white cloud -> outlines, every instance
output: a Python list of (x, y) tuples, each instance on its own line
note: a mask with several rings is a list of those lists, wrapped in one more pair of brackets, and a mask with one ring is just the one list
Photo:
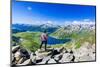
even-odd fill
[(70, 24), (96, 24), (94, 23), (96, 22), (89, 19), (84, 19), (80, 21), (79, 20), (69, 21), (65, 21), (65, 25)]
[[(56, 25), (61, 25), (74, 24), (95, 24), (95, 21), (93, 21), (89, 19), (84, 19), (80, 21), (79, 20), (69, 21), (62, 22), (60, 21), (59, 23), (59, 21), (45, 20), (37, 20), (30, 18), (26, 19), (28, 18), (22, 18), (24, 19), (17, 18), (17, 21), (15, 18), (13, 21), (14, 23), (23, 24), (31, 24), (35, 25), (48, 24), (53, 25), (51, 24)], [(15, 21), (17, 22), (14, 22)]]
[(95, 24), (95, 22), (90, 20), (87, 20), (79, 21), (76, 20), (71, 23), (73, 24)]

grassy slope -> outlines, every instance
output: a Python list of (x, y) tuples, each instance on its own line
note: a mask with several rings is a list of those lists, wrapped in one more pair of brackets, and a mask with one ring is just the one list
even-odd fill
[[(61, 44), (57, 45), (59, 44), (50, 46), (54, 48), (59, 47), (57, 48), (64, 46), (62, 47), (73, 48), (74, 45), (77, 49), (78, 48), (80, 47), (82, 43), (87, 42), (91, 43), (89, 44), (94, 44), (95, 42), (95, 32), (93, 31), (84, 30), (80, 32), (75, 32), (68, 34), (66, 34), (66, 30), (64, 33), (63, 30), (59, 31), (61, 30), (57, 31), (50, 35), (51, 36), (57, 37), (58, 38), (62, 38), (63, 35), (63, 38), (70, 38), (73, 40), (70, 42), (68, 42), (64, 44)], [(21, 33), (13, 34), (13, 35), (17, 37), (21, 37), (23, 40), (20, 45), (22, 46), (22, 47), (34, 52), (35, 51), (39, 48), (40, 44), (40, 34), (42, 33), (38, 32), (19, 32)]]
[(41, 32), (20, 32), (22, 33), (12, 34), (17, 37), (21, 37), (23, 40), (20, 45), (22, 46), (22, 47), (34, 52), (35, 51), (39, 48), (40, 44), (39, 46), (40, 42), (39, 41), (40, 37), (39, 39), (40, 33)]
[[(68, 32), (65, 31), (67, 30), (62, 29), (58, 30), (52, 34), (50, 35), (55, 36), (58, 38), (71, 38), (72, 40), (72, 41), (64, 44), (64, 48), (65, 47), (73, 48), (73, 43), (76, 48), (80, 48), (83, 43), (85, 42), (89, 42), (90, 44), (94, 44), (95, 42), (95, 31), (93, 30), (91, 31), (87, 30), (83, 30), (79, 32), (75, 31), (77, 32), (73, 32), (69, 34)], [(58, 47), (61, 45), (58, 46), (57, 44), (57, 48)], [(56, 46), (56, 45), (54, 46), (55, 48)], [(65, 32), (62, 32), (63, 31)]]

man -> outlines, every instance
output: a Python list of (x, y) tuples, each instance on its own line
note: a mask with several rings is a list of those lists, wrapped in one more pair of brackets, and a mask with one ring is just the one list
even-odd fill
[(46, 29), (41, 35), (41, 41), (40, 50), (43, 44), (45, 44), (45, 52), (47, 49), (46, 48), (47, 44), (48, 36), (46, 32)]

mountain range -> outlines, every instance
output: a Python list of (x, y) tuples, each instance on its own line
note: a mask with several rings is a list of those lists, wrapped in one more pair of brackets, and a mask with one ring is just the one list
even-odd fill
[[(57, 31), (57, 33), (61, 31), (64, 32), (66, 32), (70, 34), (70, 33), (74, 31), (75, 32), (77, 32), (78, 30), (78, 32), (84, 29), (90, 31), (90, 30), (94, 30), (95, 28), (95, 24), (71, 24), (61, 25), (63, 26), (59, 25), (56, 25), (48, 23), (39, 25), (23, 24), (12, 24), (12, 31), (13, 33), (22, 32), (32, 31), (35, 32), (44, 32), (42, 31), (47, 30), (48, 33), (56, 33)], [(58, 33), (60, 34), (62, 33)]]
[(36, 31), (43, 32), (45, 30), (47, 30), (49, 34), (50, 33), (51, 33), (55, 31), (59, 28), (61, 27), (59, 25), (55, 25), (47, 23), (47, 24), (36, 25), (24, 24), (12, 24), (12, 32), (15, 33), (20, 32), (33, 31), (38, 32)]

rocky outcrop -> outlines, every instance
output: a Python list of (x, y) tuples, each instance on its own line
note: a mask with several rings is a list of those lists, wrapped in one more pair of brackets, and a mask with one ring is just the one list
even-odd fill
[(47, 63), (50, 64), (58, 63), (54, 60), (56, 59), (49, 59)]
[(59, 60), (60, 63), (71, 62), (72, 58), (73, 60), (73, 55), (69, 53), (67, 53), (63, 54), (63, 55), (60, 61)]
[(95, 47), (92, 47), (95, 45), (92, 45), (87, 42), (86, 42), (78, 49), (74, 50), (75, 62), (84, 61), (94, 61), (95, 59)]
[(18, 44), (17, 46), (13, 46), (12, 48), (12, 52), (15, 53), (20, 47)]
[(63, 47), (59, 48), (49, 48), (51, 49), (46, 51), (42, 49), (38, 49), (38, 50), (34, 52), (30, 52), (27, 50), (22, 48), (18, 45), (19, 46), (14, 46), (12, 49), (12, 64), (15, 65), (31, 65), (44, 64), (61, 63), (72, 62), (87, 61), (94, 61), (95, 59), (95, 43), (94, 45), (90, 45), (90, 44), (86, 42), (87, 43), (83, 43), (85, 44), (80, 47), (81, 48), (75, 49), (68, 49)]

